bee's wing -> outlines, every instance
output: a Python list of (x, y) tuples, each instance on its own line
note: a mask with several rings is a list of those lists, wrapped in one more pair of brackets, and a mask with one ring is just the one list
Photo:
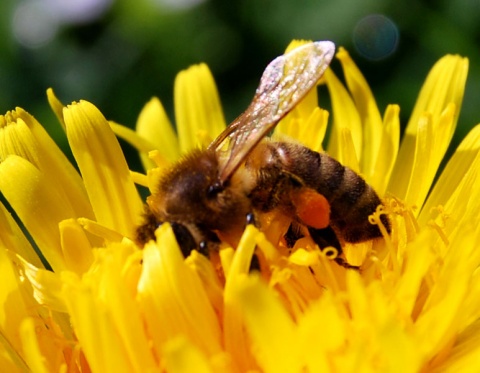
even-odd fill
[(316, 84), (325, 71), (334, 55), (335, 47), (331, 41), (321, 41), (303, 45), (282, 56), (278, 57), (269, 64), (265, 70), (250, 106), (219, 135), (209, 147), (219, 153), (226, 151), (228, 155), (225, 161), (220, 163), (219, 178), (220, 183), (225, 182), (240, 165), (252, 150), (277, 124)]

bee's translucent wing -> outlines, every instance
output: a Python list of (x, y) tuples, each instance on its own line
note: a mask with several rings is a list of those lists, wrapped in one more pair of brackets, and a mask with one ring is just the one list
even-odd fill
[(220, 164), (219, 179), (221, 183), (225, 182), (240, 165), (252, 150), (276, 125), (316, 84), (325, 71), (334, 55), (335, 47), (333, 43), (328, 41), (321, 41), (303, 45), (282, 56), (278, 57), (269, 64), (263, 74), (259, 86), (249, 107), (221, 133), (209, 147), (219, 153), (226, 151), (228, 155), (225, 161)]

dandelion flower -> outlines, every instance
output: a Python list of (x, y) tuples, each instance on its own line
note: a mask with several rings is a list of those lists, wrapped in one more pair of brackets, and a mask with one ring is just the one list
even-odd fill
[[(307, 237), (299, 239), (291, 250), (269, 238), (278, 226), (271, 220), (266, 232), (249, 225), (235, 249), (223, 243), (217, 255), (208, 258), (194, 250), (184, 259), (170, 224), (162, 224), (143, 249), (134, 244), (134, 233), (144, 210), (135, 183), (155, 190), (159, 178), (180, 155), (198, 146), (205, 146), (226, 127), (213, 78), (205, 65), (196, 66), (180, 73), (175, 84), (176, 135), (158, 98), (150, 100), (139, 115), (136, 132), (107, 120), (93, 104), (83, 101), (64, 106), (49, 89), (47, 98), (65, 130), (78, 167), (78, 173), (32, 115), (19, 108), (0, 117), (0, 188), (6, 203), (0, 206), (0, 267), (2, 308), (0, 312), (0, 370), (11, 372), (242, 372), (251, 371), (274, 372), (460, 372), (480, 366), (480, 294), (479, 207), (480, 126), (474, 128), (458, 147), (435, 183), (435, 177), (453, 135), (461, 106), (468, 67), (467, 59), (449, 54), (438, 61), (428, 75), (400, 143), (399, 106), (392, 104), (381, 114), (368, 84), (346, 51), (340, 48), (337, 55), (344, 71), (344, 84), (328, 69), (322, 81), (328, 88), (333, 112), (318, 107), (317, 92), (312, 90), (278, 125), (275, 136), (288, 136), (316, 151), (325, 151), (363, 176), (384, 199), (384, 208), (370, 216), (371, 223), (383, 228), (384, 238), (343, 247), (347, 261), (362, 268), (358, 271), (344, 268), (332, 261)], [(132, 143), (140, 152), (146, 173), (130, 172), (114, 134)], [(249, 271), (254, 251), (263, 263), (261, 271)], [(381, 214), (390, 216), (391, 234), (382, 225)], [(328, 142), (324, 141), (329, 115), (333, 124)]]

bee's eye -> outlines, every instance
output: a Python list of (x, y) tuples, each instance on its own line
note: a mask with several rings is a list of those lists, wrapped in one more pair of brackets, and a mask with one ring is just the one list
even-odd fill
[(218, 194), (224, 190), (224, 185), (223, 185), (218, 181), (208, 187), (207, 193), (207, 197), (210, 198), (215, 198)]

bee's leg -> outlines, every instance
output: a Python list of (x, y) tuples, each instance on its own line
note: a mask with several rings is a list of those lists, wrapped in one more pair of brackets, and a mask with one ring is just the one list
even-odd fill
[(137, 229), (135, 233), (135, 241), (138, 245), (142, 247), (148, 242), (156, 239), (155, 234), (156, 230), (160, 225), (154, 214), (150, 211), (149, 207), (146, 205), (143, 215), (143, 221), (141, 225)]
[(213, 250), (218, 250), (218, 248), (220, 241), (218, 237), (215, 233), (206, 231), (201, 231), (196, 227), (188, 227), (185, 225), (180, 223), (172, 222), (170, 224), (183, 255), (185, 258), (189, 256), (192, 250), (198, 250), (198, 252), (208, 257), (210, 252)]
[[(261, 271), (260, 262), (258, 257), (256, 253), (254, 252), (250, 263), (249, 272), (257, 271)], [(252, 212), (251, 212), (247, 214), (246, 219), (246, 224), (249, 225), (251, 224), (258, 228), (259, 226), (256, 218), (254, 213)]]
[(325, 248), (329, 246), (334, 247), (337, 251), (340, 256), (343, 251), (340, 243), (334, 230), (329, 226), (325, 228), (317, 229), (312, 227), (308, 227), (308, 232), (309, 230), (310, 235), (314, 241), (321, 249)]
[(219, 247), (221, 242), (217, 235), (214, 232), (208, 231), (202, 234), (204, 238), (202, 241), (200, 241), (198, 249), (199, 253), (207, 257), (207, 258), (210, 257), (210, 253), (219, 251)]
[(322, 250), (327, 247), (334, 247), (337, 251), (337, 255), (334, 260), (337, 264), (348, 269), (359, 269), (359, 267), (351, 265), (342, 258), (341, 255), (343, 252), (341, 245), (335, 232), (330, 226), (322, 229), (316, 229), (308, 226), (308, 230), (311, 236), (314, 241), (320, 248)]
[(255, 271), (260, 272), (261, 272), (260, 260), (259, 259), (256, 253), (255, 252), (252, 256), (249, 268), (249, 273), (251, 273)]
[(179, 244), (181, 250), (184, 257), (188, 257), (193, 249), (197, 249), (197, 244), (193, 236), (188, 228), (185, 225), (175, 222), (170, 223), (178, 244)]
[(284, 236), (285, 242), (288, 248), (293, 248), (297, 240), (303, 237), (305, 237), (296, 223), (291, 223), (287, 231)]
[(358, 266), (352, 265), (348, 263), (345, 259), (342, 258), (337, 256), (335, 259), (334, 259), (337, 264), (347, 269), (351, 269), (358, 270), (361, 268)]

